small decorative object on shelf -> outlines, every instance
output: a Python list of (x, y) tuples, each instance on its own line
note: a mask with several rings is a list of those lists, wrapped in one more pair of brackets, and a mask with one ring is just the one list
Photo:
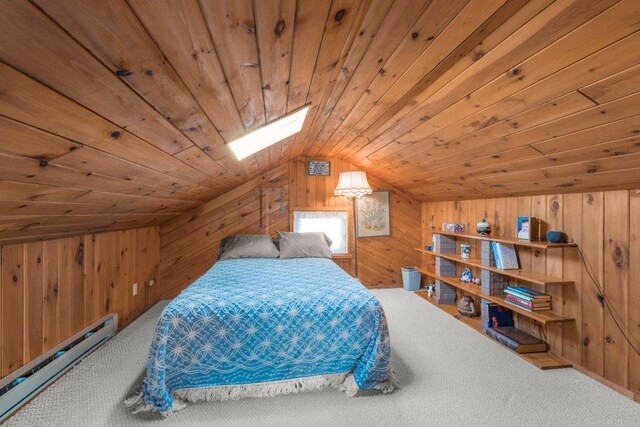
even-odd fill
[(536, 240), (538, 235), (537, 229), (538, 223), (536, 219), (532, 217), (518, 217), (517, 222), (517, 239), (531, 242)]
[(473, 275), (470, 268), (465, 268), (460, 278), (460, 281), (464, 283), (472, 283), (473, 279)]
[(435, 284), (429, 284), (427, 287), (427, 296), (432, 299), (435, 294), (435, 290), (436, 288)]
[(491, 225), (485, 220), (487, 219), (481, 219), (483, 220), (479, 222), (478, 221), (476, 230), (479, 235), (485, 236), (489, 236), (492, 230)]
[(562, 243), (565, 241), (564, 237), (564, 233), (560, 231), (548, 231), (546, 234), (546, 240), (551, 243)]
[(471, 245), (469, 244), (460, 244), (461, 256), (462, 258), (469, 259), (471, 254)]
[(450, 232), (455, 233), (463, 233), (465, 229), (465, 225), (461, 223), (443, 223), (442, 227), (442, 231)]
[(478, 316), (478, 311), (474, 300), (470, 295), (465, 295), (458, 300), (457, 307), (459, 313), (464, 316), (470, 317), (474, 317)]
[(480, 285), (481, 281), (479, 277), (474, 277), (470, 268), (465, 268), (460, 278), (460, 281), (464, 283), (472, 283), (478, 285)]
[(433, 246), (431, 245), (426, 245), (425, 248), (426, 251), (431, 251), (433, 250)]

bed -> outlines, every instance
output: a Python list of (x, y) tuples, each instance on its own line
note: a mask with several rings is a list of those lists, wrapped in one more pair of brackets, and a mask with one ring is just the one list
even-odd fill
[(378, 389), (385, 393), (393, 391), (396, 385), (391, 373), (389, 336), (384, 312), (378, 300), (359, 283), (329, 259), (317, 258), (283, 259), (248, 258), (220, 261), (164, 308), (152, 341), (142, 392), (126, 402), (135, 411), (157, 411), (167, 415), (186, 406), (187, 402), (206, 400), (213, 401), (277, 395), (331, 386), (339, 388), (351, 396), (361, 390)]

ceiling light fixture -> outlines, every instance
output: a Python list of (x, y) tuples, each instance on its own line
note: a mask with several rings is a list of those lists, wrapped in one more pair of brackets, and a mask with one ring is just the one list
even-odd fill
[(302, 128), (306, 116), (310, 106), (306, 106), (288, 115), (278, 119), (227, 144), (239, 161), (284, 139), (299, 132)]

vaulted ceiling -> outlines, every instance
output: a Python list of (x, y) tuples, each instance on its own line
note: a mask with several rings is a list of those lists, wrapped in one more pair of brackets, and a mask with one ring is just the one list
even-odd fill
[[(640, 1), (631, 0), (31, 0), (0, 1), (0, 241), (36, 236), (51, 237), (76, 232), (159, 224), (299, 155), (342, 157), (421, 200), (443, 200), (606, 188), (627, 188), (640, 185)], [(302, 132), (239, 163), (224, 143), (305, 105), (312, 106)]]

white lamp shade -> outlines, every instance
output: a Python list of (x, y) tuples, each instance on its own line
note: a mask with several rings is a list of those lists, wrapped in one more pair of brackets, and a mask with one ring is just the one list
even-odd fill
[(348, 198), (360, 198), (365, 195), (372, 193), (372, 189), (367, 180), (366, 173), (363, 171), (351, 171), (347, 172), (341, 172), (339, 176), (339, 183), (334, 191), (334, 195), (346, 196)]

